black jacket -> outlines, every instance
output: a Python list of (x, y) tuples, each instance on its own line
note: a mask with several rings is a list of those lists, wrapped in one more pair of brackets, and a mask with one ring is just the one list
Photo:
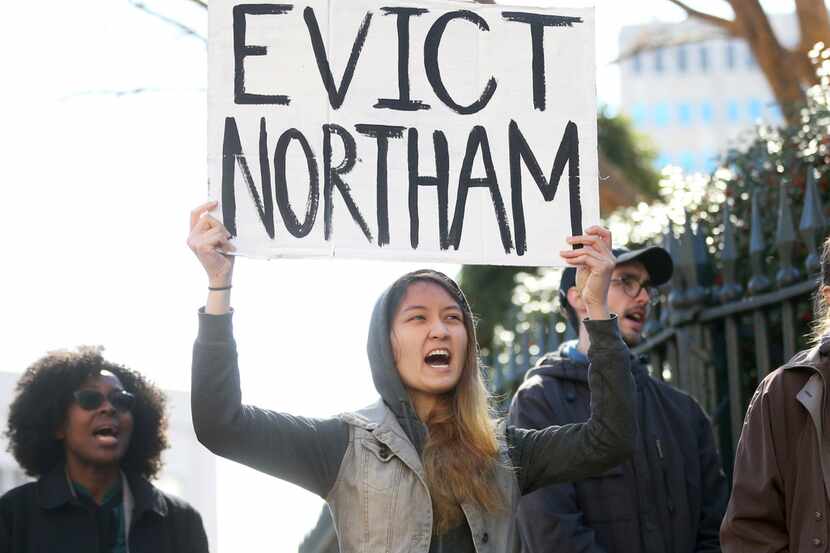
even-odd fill
[[(631, 460), (596, 477), (548, 487), (523, 497), (518, 516), (524, 552), (588, 553), (638, 552), (643, 553), (708, 553), (720, 551), (718, 533), (728, 497), (728, 489), (714, 441), (710, 422), (697, 402), (688, 395), (648, 376), (641, 360), (632, 358), (632, 368), (637, 388), (638, 430), (637, 447)], [(588, 366), (553, 353), (543, 358), (528, 375), (513, 400), (510, 411), (510, 424), (531, 428), (585, 421), (589, 414), (590, 392), (587, 384)]]
[[(62, 465), (38, 480), (15, 488), (0, 497), (0, 553), (80, 553), (93, 553), (98, 551), (98, 534), (93, 516), (72, 494)], [(188, 504), (176, 498), (166, 495), (141, 476), (128, 475), (127, 479), (134, 501), (134, 506), (128, 544), (130, 553), (206, 553), (209, 549), (200, 514)]]

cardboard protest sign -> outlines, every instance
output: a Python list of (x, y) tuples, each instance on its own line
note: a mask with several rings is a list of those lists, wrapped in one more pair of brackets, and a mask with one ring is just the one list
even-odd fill
[(209, 91), (208, 152), (210, 196), (220, 201), (220, 215), (241, 254), (253, 256), (335, 256), (517, 265), (556, 265), (565, 237), (599, 221), (597, 178), (596, 103), (594, 68), (594, 18), (593, 9), (533, 9), (446, 1), (314, 0), (290, 4), (211, 0), (209, 4)]

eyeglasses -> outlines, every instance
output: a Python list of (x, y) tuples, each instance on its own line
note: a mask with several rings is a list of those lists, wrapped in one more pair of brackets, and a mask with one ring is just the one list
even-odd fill
[(118, 412), (126, 412), (131, 410), (135, 402), (135, 396), (124, 390), (113, 390), (105, 395), (101, 392), (97, 390), (87, 389), (83, 389), (74, 392), (74, 397), (80, 407), (85, 410), (90, 411), (97, 409), (107, 400)]
[(631, 298), (635, 298), (639, 296), (641, 290), (645, 289), (646, 293), (650, 300), (656, 299), (657, 293), (657, 289), (647, 281), (641, 283), (636, 278), (625, 276), (618, 278), (612, 278), (610, 282), (616, 283), (620, 286), (625, 294)]

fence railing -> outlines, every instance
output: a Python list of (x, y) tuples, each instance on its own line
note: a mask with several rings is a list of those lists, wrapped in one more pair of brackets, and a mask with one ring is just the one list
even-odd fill
[[(798, 229), (786, 189), (780, 188), (776, 224), (772, 243), (767, 245), (759, 191), (752, 195), (747, 256), (738, 251), (736, 235), (745, 228), (735, 226), (729, 206), (724, 204), (721, 246), (714, 256), (709, 250), (706, 236), (687, 221), (677, 236), (669, 232), (662, 243), (676, 262), (672, 281), (660, 289), (659, 299), (651, 310), (644, 329), (645, 339), (632, 350), (648, 357), (650, 374), (691, 394), (712, 417), (726, 472), (731, 478), (733, 456), (742, 425), (746, 405), (759, 380), (807, 344), (812, 316), (812, 297), (820, 268), (819, 249), (828, 228), (813, 174), (810, 169), (803, 197)], [(576, 333), (563, 316), (549, 314), (537, 320), (511, 322), (506, 326), (512, 339), (498, 342), (484, 360), (491, 389), (500, 399), (500, 408), (505, 409), (528, 369), (546, 352), (555, 351), (563, 341), (576, 338)], [(299, 551), (325, 553), (338, 550), (328, 510), (324, 508), (320, 520)]]
[[(712, 253), (705, 236), (688, 221), (678, 232), (666, 234), (662, 243), (675, 260), (675, 271), (671, 282), (661, 288), (658, 301), (651, 311), (644, 329), (645, 339), (633, 349), (635, 353), (647, 356), (652, 376), (668, 382), (696, 398), (712, 417), (726, 469), (730, 475), (734, 450), (741, 430), (746, 405), (759, 381), (800, 349), (807, 346), (812, 316), (812, 297), (820, 268), (820, 248), (827, 227), (812, 168), (808, 175), (797, 227), (794, 209), (787, 189), (779, 189), (774, 235), (768, 244), (763, 230), (771, 226), (764, 220), (758, 191), (751, 197), (751, 217), (749, 228), (737, 227), (728, 205), (723, 205), (720, 250)], [(491, 389), (501, 397), (504, 408), (526, 372), (543, 353), (556, 350), (562, 341), (577, 336), (564, 317), (547, 315), (543, 320), (527, 321), (505, 326), (513, 330), (513, 339), (496, 345), (487, 359)], [(749, 231), (748, 239), (741, 240), (749, 249), (743, 256), (738, 250), (736, 234)]]

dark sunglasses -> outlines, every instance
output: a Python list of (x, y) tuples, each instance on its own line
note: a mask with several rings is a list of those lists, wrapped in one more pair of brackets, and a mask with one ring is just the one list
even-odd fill
[(106, 395), (97, 390), (83, 389), (74, 392), (74, 397), (78, 404), (82, 409), (90, 411), (97, 409), (104, 403), (105, 399), (118, 411), (122, 412), (126, 412), (131, 410), (135, 402), (135, 396), (124, 390), (112, 390)]

